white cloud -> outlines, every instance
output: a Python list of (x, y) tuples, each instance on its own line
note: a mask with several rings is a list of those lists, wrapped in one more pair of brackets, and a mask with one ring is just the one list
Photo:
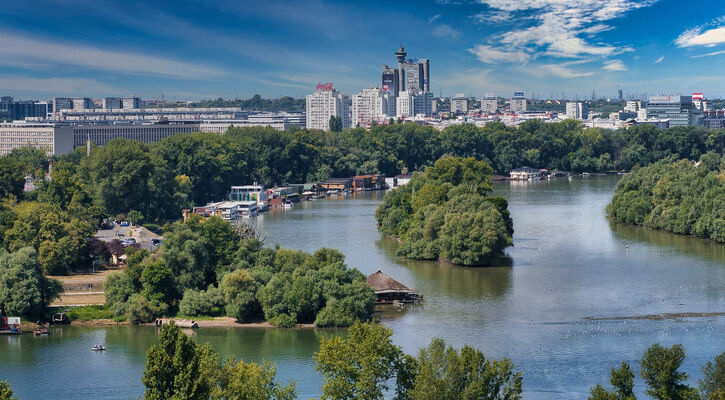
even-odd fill
[(490, 43), (497, 43), (496, 48), (509, 52), (526, 52), (532, 57), (541, 54), (562, 58), (575, 58), (592, 56), (605, 57), (632, 51), (632, 47), (591, 41), (592, 37), (599, 33), (613, 29), (607, 22), (623, 16), (629, 11), (654, 4), (657, 0), (579, 0), (575, 1), (565, 0), (478, 0), (482, 3), (489, 6), (490, 10), (473, 17), (482, 22), (486, 22), (485, 15), (491, 13), (520, 21), (521, 17), (536, 20), (535, 24), (525, 28), (515, 29), (494, 35), (488, 39)]
[(662, 56), (660, 57), (653, 62), (656, 64), (661, 63), (664, 59), (666, 57)]
[(460, 32), (454, 29), (450, 25), (444, 24), (435, 27), (432, 34), (436, 37), (443, 38), (450, 37), (454, 39), (460, 37)]
[(13, 60), (12, 63), (29, 63), (48, 66), (65, 65), (93, 69), (135, 74), (159, 75), (187, 79), (198, 79), (203, 77), (224, 75), (222, 71), (206, 66), (152, 56), (136, 53), (111, 51), (88, 46), (59, 44), (52, 40), (35, 40), (8, 34), (0, 33), (0, 64), (10, 65), (6, 60)]
[(698, 55), (691, 56), (690, 58), (700, 58), (705, 57), (718, 55), (725, 54), (725, 50), (720, 50), (714, 52)]
[(500, 63), (510, 63), (508, 62), (527, 63), (530, 57), (525, 51), (511, 51), (486, 45), (477, 45), (468, 50), (468, 51), (476, 56), (481, 62), (489, 64)]
[(627, 69), (623, 62), (620, 60), (611, 60), (605, 62), (603, 67), (602, 68), (607, 71), (613, 71), (611, 72), (620, 71), (626, 71)]
[(565, 64), (547, 64), (534, 67), (542, 70), (547, 73), (561, 78), (572, 78), (585, 77), (594, 75), (594, 72), (578, 72), (571, 69), (565, 66)]
[(433, 16), (428, 19), (428, 22), (429, 24), (435, 21), (441, 17), (441, 15), (439, 14), (437, 14)]
[(0, 76), (0, 91), (9, 92), (24, 92), (47, 93), (53, 93), (57, 95), (69, 95), (73, 96), (83, 94), (89, 94), (93, 95), (117, 93), (120, 91), (92, 79), (68, 78), (31, 78), (16, 76)]
[(675, 44), (679, 47), (705, 46), (710, 47), (725, 42), (725, 27), (721, 27), (705, 30), (701, 27), (691, 29), (687, 30), (680, 35), (675, 41)]

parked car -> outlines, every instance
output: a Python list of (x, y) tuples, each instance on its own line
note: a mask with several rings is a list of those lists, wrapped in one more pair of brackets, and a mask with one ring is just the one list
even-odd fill
[(160, 246), (162, 243), (161, 239), (156, 238), (152, 238), (151, 241), (151, 243), (155, 246)]
[(129, 246), (137, 243), (135, 238), (126, 238), (122, 241), (122, 245), (125, 246)]
[(125, 227), (129, 226), (129, 222), (125, 221), (122, 221), (120, 224), (120, 226)]

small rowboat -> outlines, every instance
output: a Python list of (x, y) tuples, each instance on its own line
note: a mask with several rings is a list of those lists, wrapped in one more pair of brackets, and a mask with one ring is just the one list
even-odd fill
[(47, 329), (38, 329), (33, 331), (34, 336), (48, 335), (49, 333)]
[(90, 349), (93, 351), (102, 351), (106, 350), (105, 346), (98, 344), (99, 345), (95, 345)]

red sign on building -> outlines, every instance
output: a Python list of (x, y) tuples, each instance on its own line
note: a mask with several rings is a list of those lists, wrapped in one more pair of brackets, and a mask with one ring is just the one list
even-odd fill
[(697, 100), (699, 99), (700, 100), (704, 99), (704, 97), (703, 93), (692, 93), (692, 99)]
[(333, 90), (333, 83), (331, 82), (327, 82), (329, 83), (318, 83), (316, 87), (316, 90)]

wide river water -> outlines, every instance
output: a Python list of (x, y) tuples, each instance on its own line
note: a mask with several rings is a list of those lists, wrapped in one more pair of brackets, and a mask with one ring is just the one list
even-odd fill
[[(369, 275), (381, 267), (385, 273), (424, 294), (425, 304), (383, 314), (383, 323), (394, 330), (393, 341), (412, 354), (438, 336), (457, 347), (467, 343), (481, 349), (490, 358), (509, 357), (524, 376), (524, 399), (585, 399), (594, 383), (608, 384), (609, 369), (626, 360), (638, 374), (640, 357), (651, 343), (683, 344), (687, 355), (684, 367), (693, 386), (701, 376), (700, 366), (725, 350), (725, 317), (651, 318), (662, 313), (725, 313), (725, 246), (709, 241), (624, 225), (610, 221), (603, 210), (612, 196), (617, 176), (593, 177), (565, 180), (495, 183), (495, 194), (507, 197), (515, 226), (514, 246), (507, 250), (507, 257), (486, 268), (466, 268), (431, 262), (410, 261), (396, 257), (396, 243), (376, 231), (374, 213), (384, 193), (368, 192), (345, 199), (341, 197), (302, 203), (290, 210), (273, 210), (257, 218), (266, 234), (266, 244), (311, 251), (323, 246), (342, 250), (348, 264)], [(147, 349), (157, 341), (155, 327), (55, 327), (47, 337), (0, 337), (0, 380), (8, 379), (19, 399), (133, 399), (143, 395), (141, 379)], [(300, 400), (319, 396), (321, 383), (312, 358), (321, 336), (344, 335), (346, 330), (314, 329), (258, 329), (210, 328), (194, 331), (197, 342), (208, 342), (224, 356), (277, 362), (279, 381), (296, 380)], [(97, 354), (89, 350), (94, 343), (105, 343), (109, 350)], [(643, 382), (638, 376), (634, 385), (638, 396), (644, 398)]]

